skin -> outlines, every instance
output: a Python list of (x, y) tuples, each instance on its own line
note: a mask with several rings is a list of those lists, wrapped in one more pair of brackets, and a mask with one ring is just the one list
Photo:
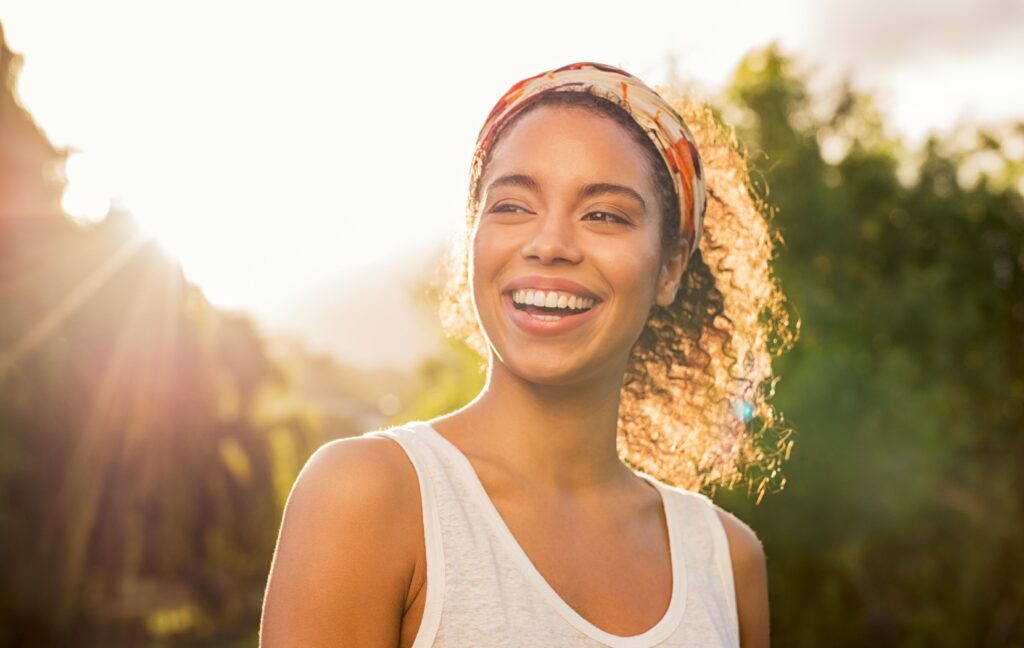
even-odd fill
[[(548, 583), (569, 605), (596, 626), (616, 635), (636, 635), (655, 625), (667, 609), (672, 589), (667, 530), (658, 493), (619, 460), (615, 443), (620, 389), (630, 352), (654, 304), (673, 302), (687, 258), (684, 249), (662, 251), (656, 195), (642, 150), (619, 125), (605, 117), (573, 107), (542, 107), (523, 117), (499, 142), (483, 178), (482, 210), (473, 237), (472, 287), (476, 309), (492, 353), (486, 386), (472, 404), (429, 423), (466, 455), (512, 534)], [(399, 446), (388, 439), (366, 437), (331, 442), (316, 452), (301, 473), (288, 502), (267, 589), (261, 632), (262, 646), (412, 646), (424, 610), (426, 562), (416, 472)], [(532, 335), (514, 325), (501, 300), (509, 280), (528, 275), (565, 278), (581, 283), (602, 301), (587, 323), (555, 336)], [(715, 506), (729, 541), (743, 648), (769, 646), (767, 575), (763, 546), (748, 525)], [(591, 183), (612, 183), (633, 189), (644, 203), (623, 193), (602, 193), (580, 198), (579, 189)], [(493, 181), (509, 175), (530, 177), (532, 186)]]

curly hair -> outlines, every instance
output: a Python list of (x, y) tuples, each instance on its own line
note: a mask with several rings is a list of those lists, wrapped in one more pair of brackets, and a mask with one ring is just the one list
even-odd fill
[[(770, 225), (771, 209), (753, 192), (746, 161), (732, 130), (723, 126), (708, 107), (678, 96), (668, 100), (692, 130), (705, 167), (708, 195), (703, 235), (686, 268), (674, 302), (666, 307), (655, 305), (631, 353), (620, 396), (617, 444), (620, 457), (629, 465), (682, 488), (713, 492), (719, 486), (732, 487), (744, 481), (758, 492), (758, 502), (773, 485), (784, 486), (779, 466), (792, 450), (792, 431), (782, 426), (782, 416), (770, 402), (778, 378), (774, 377), (770, 360), (792, 346), (799, 332), (799, 319), (790, 319), (787, 300), (770, 266), (781, 237)], [(624, 127), (643, 150), (656, 190), (661, 213), (661, 242), (665, 252), (680, 246), (678, 203), (671, 177), (660, 154), (643, 130), (622, 106), (587, 92), (548, 92), (503, 124), (486, 156), (475, 155), (471, 167), (465, 229), (450, 247), (445, 261), (447, 280), (441, 291), (440, 318), (447, 336), (463, 341), (486, 359), (486, 342), (473, 310), (469, 278), (471, 238), (480, 210), (480, 181), (498, 142), (524, 115), (543, 106), (571, 106), (607, 117)]]

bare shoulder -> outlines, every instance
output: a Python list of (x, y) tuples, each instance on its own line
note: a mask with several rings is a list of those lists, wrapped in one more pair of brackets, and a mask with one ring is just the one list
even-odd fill
[(372, 531), (400, 531), (418, 512), (418, 486), (415, 471), (402, 449), (393, 440), (377, 437), (353, 437), (329, 442), (320, 447), (309, 459), (296, 480), (286, 506), (283, 524), (288, 524), (290, 518), (309, 515), (319, 524), (341, 524), (347, 527), (357, 526)]
[(356, 437), (333, 441), (321, 446), (308, 460), (292, 488), (286, 507), (267, 585), (261, 627), (261, 646), (327, 646), (339, 636), (350, 637), (353, 645), (396, 645), (406, 598), (416, 560), (415, 527), (419, 520), (418, 486), (414, 468), (398, 444), (388, 438)]
[[(729, 545), (734, 571), (738, 569), (746, 571), (764, 564), (766, 560), (765, 552), (762, 543), (754, 531), (744, 522), (731, 513), (714, 504), (715, 511), (725, 530)], [(739, 573), (734, 576), (739, 579)]]
[(716, 504), (714, 509), (725, 530), (728, 543), (733, 573), (742, 648), (764, 647), (769, 645), (769, 615), (766, 556), (762, 543), (754, 531), (744, 522)]
[[(297, 478), (288, 502), (289, 508), (299, 500), (313, 498), (322, 504), (343, 503), (356, 499), (377, 505), (401, 505), (408, 502), (409, 490), (416, 491), (416, 474), (404, 451), (393, 441), (382, 437), (363, 436), (335, 440), (324, 444), (311, 456)], [(385, 512), (375, 506), (359, 512), (370, 515)], [(381, 520), (393, 519), (394, 515), (383, 515)]]

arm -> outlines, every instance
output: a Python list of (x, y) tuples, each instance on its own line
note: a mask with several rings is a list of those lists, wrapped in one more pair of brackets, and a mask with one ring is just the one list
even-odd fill
[(733, 571), (742, 648), (765, 648), (769, 646), (769, 609), (766, 560), (763, 545), (750, 527), (736, 517), (715, 505), (715, 509), (724, 527), (728, 541)]
[(415, 561), (414, 547), (408, 540), (414, 536), (407, 527), (418, 512), (416, 492), (409, 495), (408, 487), (418, 488), (412, 468), (404, 458), (395, 455), (403, 451), (390, 440), (377, 438), (355, 438), (329, 442), (313, 454), (299, 475), (287, 503), (266, 590), (259, 643), (264, 648), (347, 646), (396, 646)]

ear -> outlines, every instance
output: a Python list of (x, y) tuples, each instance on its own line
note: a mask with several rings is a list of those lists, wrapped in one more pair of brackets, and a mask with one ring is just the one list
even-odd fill
[(681, 246), (663, 261), (657, 281), (655, 302), (660, 306), (667, 307), (674, 302), (681, 280), (682, 274), (688, 262), (689, 250)]

